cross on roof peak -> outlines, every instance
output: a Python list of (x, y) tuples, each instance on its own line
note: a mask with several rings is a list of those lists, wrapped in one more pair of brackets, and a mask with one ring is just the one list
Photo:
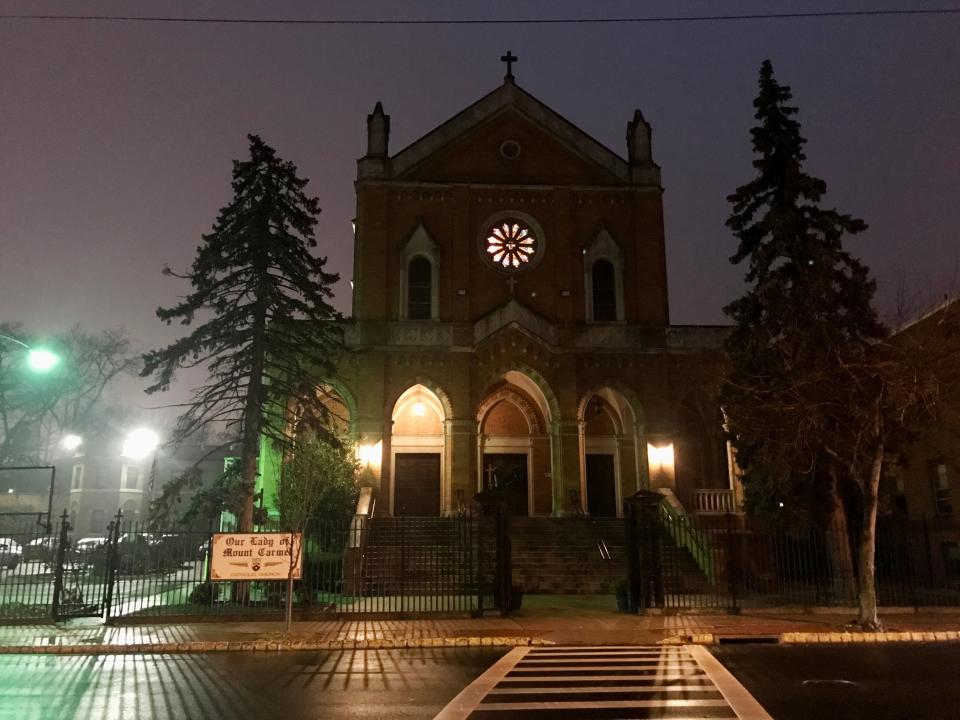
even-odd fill
[(512, 51), (508, 50), (505, 55), (501, 56), (500, 60), (506, 64), (507, 70), (504, 78), (505, 82), (514, 82), (514, 76), (512, 72), (512, 64), (518, 60), (517, 56), (513, 55)]

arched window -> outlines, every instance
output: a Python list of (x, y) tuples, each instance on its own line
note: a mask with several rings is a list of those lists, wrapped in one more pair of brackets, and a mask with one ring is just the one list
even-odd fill
[(412, 319), (432, 319), (432, 267), (430, 261), (421, 255), (412, 259), (408, 265), (407, 280), (407, 318)]
[(617, 321), (617, 301), (615, 271), (612, 263), (605, 259), (598, 259), (593, 264), (592, 268), (593, 320), (603, 322)]

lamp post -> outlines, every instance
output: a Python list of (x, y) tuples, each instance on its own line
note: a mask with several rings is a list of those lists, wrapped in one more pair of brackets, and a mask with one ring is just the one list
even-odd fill
[[(0, 333), (0, 349), (3, 345), (3, 341), (16, 345), (26, 351), (26, 366), (32, 372), (38, 374), (46, 374), (60, 363), (60, 357), (49, 349), (41, 347), (33, 347), (15, 337)], [(37, 465), (35, 466), (7, 466), (2, 469), (9, 470), (48, 470), (50, 474), (50, 484), (48, 496), (46, 519), (46, 528), (48, 532), (52, 530), (52, 505), (55, 486), (55, 466)], [(6, 388), (2, 376), (2, 369), (3, 354), (0, 350), (0, 405), (5, 405), (7, 401), (6, 394)], [(42, 513), (38, 513), (38, 517), (42, 517)]]
[(144, 514), (148, 513), (153, 494), (154, 478), (157, 471), (157, 467), (160, 443), (160, 436), (155, 432), (147, 428), (137, 428), (130, 432), (124, 440), (121, 452), (123, 457), (139, 461), (143, 460), (153, 453), (153, 457), (148, 484), (145, 504), (142, 510)]

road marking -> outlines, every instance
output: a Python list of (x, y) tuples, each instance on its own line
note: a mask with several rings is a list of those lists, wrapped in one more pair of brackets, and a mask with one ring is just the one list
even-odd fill
[(702, 717), (750, 720), (772, 720), (763, 709), (713, 656), (699, 646), (574, 647), (553, 646), (546, 648), (518, 648), (504, 657), (463, 691), (437, 716), (435, 720), (481, 720), (485, 718), (577, 718), (598, 717), (687, 718)]
[(504, 677), (529, 651), (530, 647), (516, 647), (501, 658), (471, 684), (464, 689), (436, 716), (435, 720), (462, 720), (468, 717), (484, 698)]
[(697, 645), (686, 646), (691, 654), (700, 664), (741, 720), (772, 720), (772, 718), (746, 689), (705, 647)]

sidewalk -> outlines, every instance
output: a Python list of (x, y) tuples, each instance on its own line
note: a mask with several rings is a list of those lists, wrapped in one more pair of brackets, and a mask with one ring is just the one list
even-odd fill
[(877, 634), (851, 632), (848, 624), (854, 612), (819, 614), (777, 612), (730, 614), (654, 615), (630, 616), (608, 610), (609, 597), (536, 596), (525, 599), (525, 608), (512, 618), (380, 620), (334, 620), (294, 622), (291, 632), (286, 635), (283, 622), (267, 621), (105, 626), (96, 620), (75, 620), (52, 625), (0, 626), (0, 653), (43, 653), (76, 654), (375, 649), (415, 647), (506, 646), (541, 644), (596, 644), (711, 643), (735, 640), (797, 642), (849, 642), (960, 641), (960, 612), (896, 613), (882, 615), (888, 632)]

